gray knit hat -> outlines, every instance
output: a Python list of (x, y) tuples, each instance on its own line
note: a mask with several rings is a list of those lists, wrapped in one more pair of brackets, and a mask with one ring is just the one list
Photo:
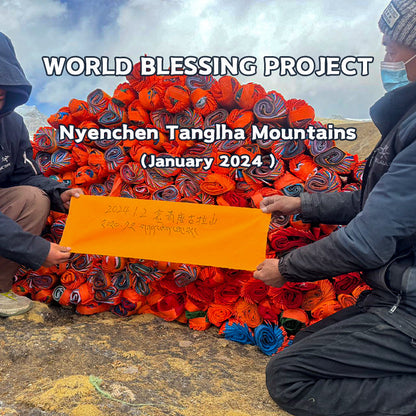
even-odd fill
[(379, 27), (382, 32), (398, 43), (416, 50), (416, 0), (392, 0), (383, 13), (379, 21)]

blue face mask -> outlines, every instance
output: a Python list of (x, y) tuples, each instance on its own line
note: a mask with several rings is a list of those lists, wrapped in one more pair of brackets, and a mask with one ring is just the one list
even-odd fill
[(406, 65), (416, 57), (415, 55), (407, 61), (393, 62), (381, 61), (381, 76), (384, 88), (388, 92), (400, 87), (404, 86), (410, 83), (407, 73), (406, 69)]

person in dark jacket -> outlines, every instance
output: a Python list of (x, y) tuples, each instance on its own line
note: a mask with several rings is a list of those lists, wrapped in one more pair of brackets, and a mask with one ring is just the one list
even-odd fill
[(32, 148), (27, 130), (21, 116), (14, 112), (15, 108), (28, 100), (31, 88), (17, 59), (12, 43), (8, 37), (0, 32), (0, 316), (5, 317), (22, 313), (30, 309), (31, 305), (30, 299), (15, 295), (11, 290), (13, 276), (20, 264), (36, 270), (42, 266), (50, 266), (67, 261), (70, 255), (70, 248), (51, 243), (39, 236), (43, 228), (51, 206), (53, 210), (64, 211), (68, 208), (71, 197), (81, 195), (82, 189), (69, 189), (61, 183), (45, 177), (40, 173), (32, 157)]
[(310, 222), (346, 225), (325, 238), (289, 253), (278, 259), (268, 259), (258, 266), (254, 276), (272, 286), (281, 287), (286, 281), (297, 282), (320, 280), (355, 271), (364, 271), (364, 280), (374, 290), (364, 292), (355, 305), (345, 309), (299, 332), (292, 345), (271, 359), (266, 370), (266, 383), (271, 396), (281, 408), (297, 416), (332, 415), (416, 415), (416, 184), (416, 58), (416, 2), (412, 0), (392, 0), (379, 21), (387, 53), (381, 67), (382, 80), (387, 92), (370, 110), (370, 115), (383, 136), (366, 162), (361, 191), (324, 194), (303, 193), (300, 198), (277, 196), (265, 198), (261, 206), (264, 212), (276, 212), (280, 214), (300, 213), (304, 221)]

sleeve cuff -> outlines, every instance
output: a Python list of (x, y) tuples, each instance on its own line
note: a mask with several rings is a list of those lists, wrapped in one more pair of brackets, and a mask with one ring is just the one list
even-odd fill
[(314, 220), (314, 212), (313, 195), (307, 192), (304, 192), (300, 194), (301, 202), (301, 210), (300, 215), (302, 219), (303, 222), (313, 222)]

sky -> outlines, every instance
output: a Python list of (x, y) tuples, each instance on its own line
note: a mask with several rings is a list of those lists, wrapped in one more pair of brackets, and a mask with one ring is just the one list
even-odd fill
[[(382, 35), (377, 23), (389, 0), (248, 0), (0, 0), (2, 19), (1, 30), (12, 40), (19, 60), (33, 88), (28, 105), (35, 105), (46, 115), (54, 113), (73, 98), (84, 99), (97, 87), (111, 95), (119, 83), (125, 82), (125, 77), (105, 76), (71, 76), (65, 73), (61, 76), (46, 76), (41, 56), (108, 56), (113, 63), (115, 56), (127, 57), (136, 63), (141, 55), (161, 56), (167, 61), (170, 56), (256, 56), (258, 63), (257, 75), (237, 77), (241, 83), (254, 82), (261, 84), (265, 89), (278, 91), (287, 99), (294, 98), (303, 99), (315, 108), (316, 114), (321, 117), (341, 116), (346, 118), (369, 119), (369, 107), (384, 94), (380, 77), (379, 65), (384, 55), (384, 48), (381, 44)], [(316, 59), (320, 56), (374, 56), (368, 76), (280, 76), (276, 73), (264, 78), (261, 64), (265, 56), (290, 56), (296, 59), (304, 55)]]

